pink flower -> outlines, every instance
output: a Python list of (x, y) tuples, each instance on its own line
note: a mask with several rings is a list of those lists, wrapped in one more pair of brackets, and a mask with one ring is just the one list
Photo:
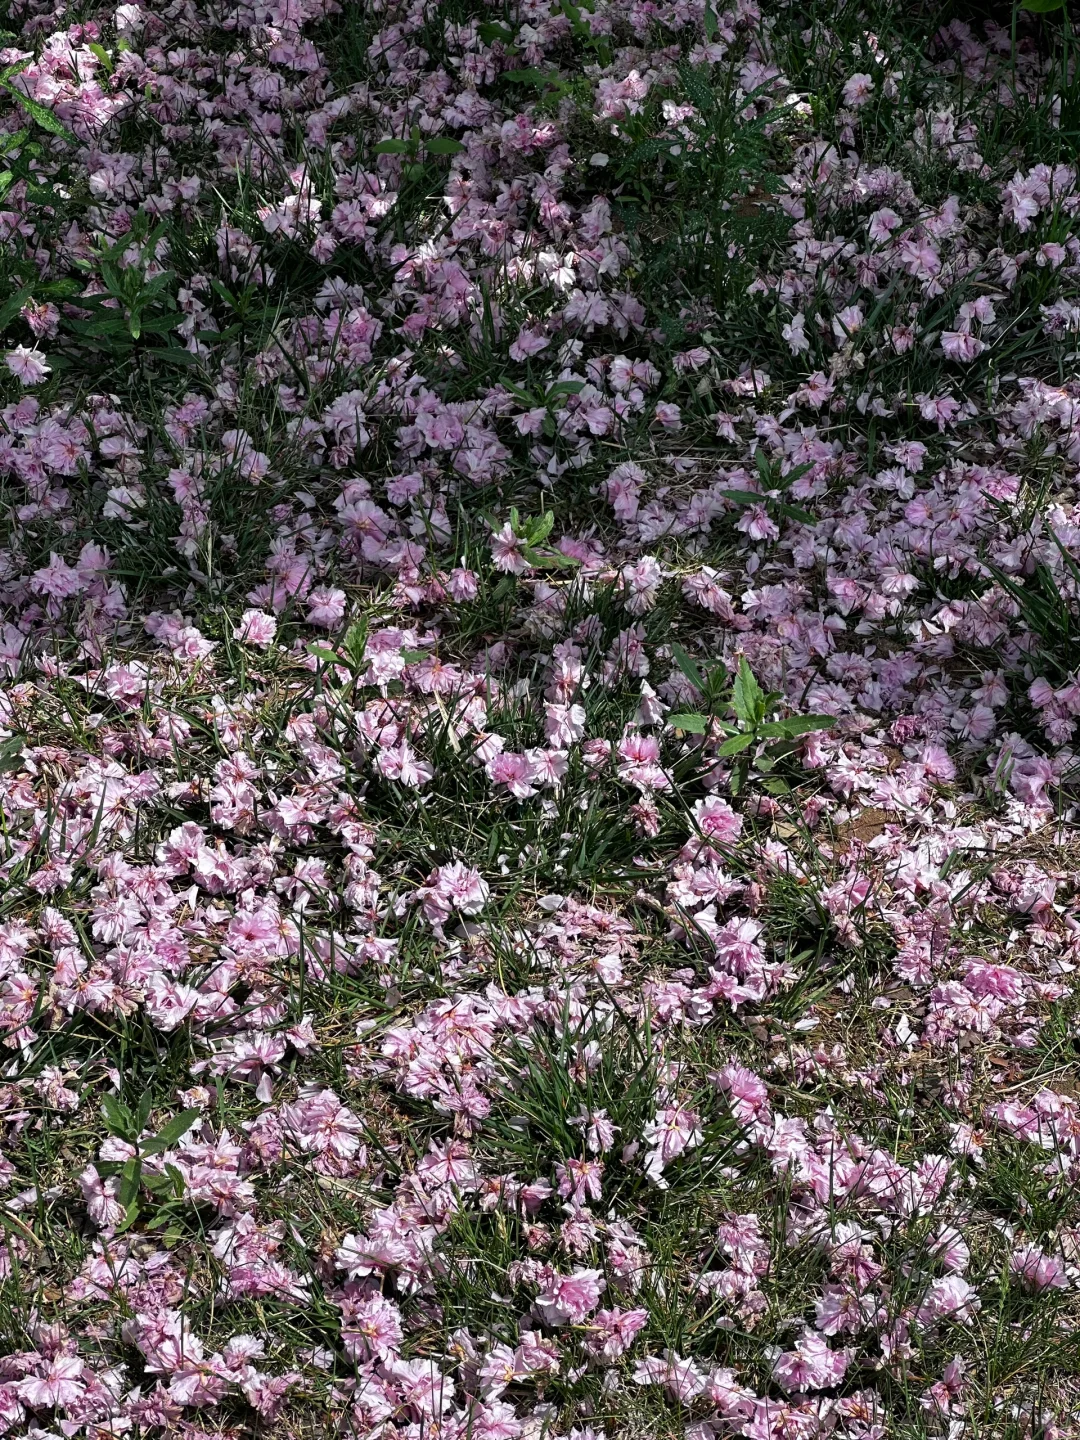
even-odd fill
[(524, 557), (524, 541), (516, 535), (508, 520), (499, 530), (493, 533), (491, 541), (492, 560), (495, 568), (505, 573), (516, 575), (524, 574), (529, 567)]
[(375, 759), (375, 765), (379, 772), (388, 779), (392, 779), (409, 788), (420, 789), (433, 779), (434, 772), (432, 766), (417, 756), (408, 740), (402, 740), (399, 744), (379, 751)]
[(308, 622), (325, 629), (334, 629), (339, 625), (344, 615), (346, 606), (346, 596), (343, 590), (331, 588), (318, 588), (310, 591), (305, 603)]
[(523, 800), (537, 794), (536, 789), (532, 782), (534, 778), (533, 769), (527, 756), (523, 754), (512, 752), (501, 752), (486, 763), (485, 770), (492, 783), (505, 786), (516, 799)]
[(33, 386), (38, 384), (50, 373), (51, 368), (46, 362), (45, 354), (37, 349), (21, 345), (6, 353), (5, 361), (11, 373), (25, 386)]
[(559, 1195), (575, 1206), (586, 1204), (589, 1199), (600, 1200), (602, 1193), (602, 1180), (604, 1165), (601, 1160), (569, 1159), (564, 1163), (557, 1163), (555, 1167)]
[(957, 1275), (949, 1275), (932, 1282), (918, 1308), (917, 1319), (923, 1326), (943, 1319), (966, 1323), (982, 1307), (976, 1291), (969, 1282)]
[(868, 102), (874, 91), (874, 81), (870, 75), (859, 73), (855, 73), (844, 84), (842, 92), (843, 103), (854, 110), (860, 108)]
[(706, 1377), (693, 1360), (683, 1358), (673, 1351), (667, 1351), (663, 1358), (651, 1356), (639, 1361), (632, 1377), (635, 1383), (641, 1385), (662, 1385), (672, 1400), (684, 1404), (688, 1404), (702, 1394), (706, 1387)]
[(380, 1294), (356, 1303), (346, 1299), (343, 1305), (342, 1342), (352, 1359), (362, 1361), (373, 1358), (384, 1362), (399, 1353), (403, 1336), (402, 1317), (397, 1305)]
[(947, 358), (964, 363), (969, 363), (978, 357), (986, 348), (983, 341), (967, 331), (946, 331), (941, 334), (941, 347)]
[(84, 1368), (83, 1362), (76, 1356), (61, 1354), (52, 1359), (38, 1376), (32, 1376), (20, 1381), (16, 1388), (19, 1399), (31, 1409), (63, 1408), (79, 1400), (87, 1388), (81, 1379)]
[(255, 645), (265, 648), (272, 644), (276, 634), (276, 620), (264, 611), (249, 609), (244, 611), (234, 631), (235, 638), (244, 643)]
[(651, 1147), (646, 1157), (645, 1170), (652, 1180), (663, 1188), (667, 1187), (661, 1176), (662, 1170), (681, 1154), (700, 1145), (704, 1137), (697, 1112), (686, 1107), (673, 1104), (661, 1107), (652, 1121), (646, 1122), (642, 1133), (644, 1142)]
[(638, 560), (621, 568), (619, 575), (617, 589), (627, 610), (634, 615), (641, 615), (652, 609), (656, 603), (659, 587), (664, 579), (664, 572), (658, 561), (653, 556), (644, 556)]
[(751, 541), (774, 540), (779, 538), (780, 530), (762, 504), (750, 504), (742, 508), (739, 518), (736, 522), (736, 528), (747, 536)]
[(586, 712), (583, 706), (576, 704), (567, 704), (548, 702), (545, 706), (545, 733), (548, 743), (564, 750), (584, 737), (586, 719)]
[(305, 1096), (293, 1103), (282, 1107), (282, 1120), (285, 1131), (302, 1151), (317, 1156), (315, 1167), (320, 1173), (337, 1174), (348, 1173), (344, 1164), (360, 1156), (363, 1125), (355, 1113), (342, 1103), (333, 1090), (323, 1089)]
[(533, 329), (524, 328), (519, 333), (516, 339), (509, 348), (509, 356), (512, 360), (521, 361), (546, 349), (550, 343), (548, 337)]
[(1030, 1244), (1019, 1247), (1010, 1257), (1009, 1264), (1010, 1271), (1018, 1277), (1024, 1287), (1036, 1293), (1049, 1289), (1066, 1289), (1069, 1283), (1064, 1265), (1059, 1258), (1047, 1254), (1035, 1245)]
[(418, 888), (415, 895), (422, 905), (424, 916), (431, 924), (443, 925), (454, 910), (466, 915), (480, 914), (489, 897), (489, 887), (477, 870), (456, 861), (435, 869), (428, 877), (426, 884)]
[(545, 1323), (555, 1326), (570, 1323), (580, 1325), (596, 1307), (607, 1284), (600, 1271), (585, 1269), (568, 1276), (556, 1274), (544, 1285), (537, 1297), (535, 1305)]
[(616, 1307), (609, 1310), (600, 1310), (593, 1316), (586, 1344), (591, 1353), (611, 1362), (621, 1358), (631, 1346), (635, 1338), (648, 1322), (650, 1313), (645, 1309), (623, 1310)]
[(825, 1338), (817, 1332), (807, 1328), (793, 1350), (780, 1356), (774, 1364), (773, 1374), (778, 1383), (790, 1392), (825, 1389), (838, 1384), (844, 1377), (852, 1352), (843, 1349), (832, 1351)]

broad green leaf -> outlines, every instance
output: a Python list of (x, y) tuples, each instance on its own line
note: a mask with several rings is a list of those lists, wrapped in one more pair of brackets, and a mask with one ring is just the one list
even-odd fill
[(340, 658), (335, 652), (324, 647), (313, 643), (308, 645), (308, 653), (328, 664), (336, 665), (340, 663)]
[(1020, 8), (1031, 13), (1043, 14), (1054, 12), (1064, 7), (1064, 0), (1020, 0)]
[(754, 726), (763, 719), (764, 693), (753, 674), (745, 657), (741, 655), (732, 694), (732, 701), (735, 714), (744, 725)]
[(678, 667), (695, 688), (704, 693), (708, 690), (708, 684), (695, 663), (683, 648), (677, 643), (673, 642), (670, 647), (673, 659)]
[(174, 312), (148, 318), (140, 318), (141, 332), (149, 334), (165, 334), (177, 328), (185, 318), (182, 313)]
[(724, 497), (740, 505), (755, 504), (763, 504), (765, 497), (757, 492), (737, 490), (724, 490), (719, 493)]
[(368, 624), (366, 618), (362, 618), (350, 627), (346, 634), (344, 641), (344, 648), (355, 669), (359, 668), (364, 659), (368, 635)]
[(82, 142), (46, 107), (23, 93), (5, 80), (4, 86), (42, 129), (65, 140), (69, 143), (77, 146)]
[(705, 734), (708, 728), (708, 718), (702, 714), (690, 712), (691, 713), (679, 713), (668, 716), (667, 723), (676, 729), (695, 734)]
[(708, 42), (711, 43), (715, 40), (718, 30), (718, 24), (716, 15), (709, 0), (706, 0), (703, 18), (705, 34)]
[(726, 740), (717, 750), (717, 754), (721, 756), (728, 756), (736, 754), (746, 749), (755, 742), (755, 736), (753, 732), (742, 732)]
[(789, 518), (794, 519), (800, 523), (811, 525), (815, 523), (814, 517), (804, 510), (786, 503), (781, 503), (776, 506), (779, 513)]
[(179, 1140), (195, 1123), (200, 1117), (201, 1112), (197, 1109), (188, 1109), (181, 1112), (165, 1124), (157, 1133), (152, 1143), (160, 1144), (162, 1148), (169, 1148)]
[(432, 137), (424, 141), (424, 147), (429, 154), (438, 155), (453, 155), (464, 153), (466, 148), (461, 142), (449, 137)]
[(481, 39), (485, 44), (490, 45), (496, 40), (508, 43), (514, 40), (514, 33), (507, 27), (497, 22), (484, 21), (478, 25), (478, 32)]
[(560, 83), (560, 78), (557, 73), (545, 73), (534, 67), (512, 70), (504, 72), (502, 78), (513, 83), (529, 85), (541, 88), (550, 83), (555, 84)]
[(8, 773), (20, 769), (24, 764), (22, 752), (27, 742), (26, 736), (16, 735), (5, 742), (0, 748), (0, 773)]
[[(506, 376), (501, 376), (499, 383), (518, 398), (522, 402), (530, 408), (536, 408), (537, 400)], [(494, 522), (489, 521), (493, 529), (500, 528)]]
[(133, 1226), (140, 1213), (140, 1206), (136, 1196), (127, 1206), (124, 1219), (117, 1228), (116, 1234), (122, 1234)]
[(4, 329), (19, 313), (23, 307), (32, 296), (32, 290), (30, 286), (24, 286), (8, 298), (0, 307), (0, 330)]
[(402, 139), (388, 139), (377, 143), (373, 148), (373, 153), (378, 155), (385, 154), (407, 154), (412, 147), (409, 142)]
[(584, 382), (570, 381), (560, 381), (553, 384), (547, 391), (545, 395), (545, 402), (549, 404), (552, 399), (562, 395), (579, 394), (584, 388)]
[(796, 736), (814, 731), (833, 728), (837, 722), (836, 718), (825, 715), (812, 714), (808, 715), (792, 717), (782, 722), (787, 736)]
[(788, 488), (814, 467), (807, 463), (795, 467), (786, 474), (774, 479), (774, 484), (776, 488)]
[(125, 1163), (121, 1172), (120, 1184), (117, 1194), (117, 1198), (120, 1204), (126, 1207), (131, 1205), (135, 1200), (140, 1189), (142, 1172), (141, 1162), (138, 1157), (133, 1157)]
[(111, 1133), (121, 1138), (131, 1139), (136, 1131), (135, 1120), (128, 1107), (111, 1095), (106, 1094), (102, 1098), (102, 1111), (107, 1127)]
[(95, 42), (91, 42), (88, 46), (89, 50), (93, 53), (105, 69), (108, 75), (113, 74), (113, 61), (103, 46)]
[(539, 551), (530, 546), (526, 546), (522, 552), (529, 564), (537, 568), (553, 569), (558, 568), (570, 568), (580, 563), (577, 559), (553, 550)]
[(540, 544), (546, 539), (553, 529), (555, 517), (553, 511), (548, 511), (528, 523), (527, 540), (530, 545), (535, 546)]

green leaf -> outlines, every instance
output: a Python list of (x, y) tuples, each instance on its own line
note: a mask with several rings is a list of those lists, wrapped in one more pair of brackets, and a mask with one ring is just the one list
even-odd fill
[(789, 518), (794, 519), (800, 523), (811, 525), (815, 523), (814, 517), (804, 510), (800, 508), (784, 503), (780, 503), (776, 508), (779, 513)]
[(408, 154), (412, 148), (409, 142), (402, 139), (386, 139), (376, 144), (373, 148), (373, 153), (377, 155), (386, 154)]
[(416, 664), (422, 662), (426, 657), (427, 651), (416, 649), (403, 649), (399, 652), (406, 665)]
[(65, 140), (70, 144), (78, 146), (81, 142), (48, 108), (23, 93), (4, 79), (2, 82), (4, 86), (42, 129)]
[(512, 42), (515, 34), (505, 25), (495, 22), (486, 21), (479, 23), (478, 32), (482, 41), (489, 46), (497, 40), (507, 43)]
[[(506, 376), (501, 376), (499, 383), (513, 394), (524, 404), (531, 408), (537, 407), (537, 400), (527, 392)], [(493, 529), (499, 529), (498, 525), (489, 520)]]
[(537, 568), (546, 569), (562, 569), (571, 568), (581, 563), (578, 559), (553, 550), (538, 551), (530, 547), (526, 546), (523, 553), (529, 564)]
[(23, 129), (0, 137), (0, 153), (5, 154), (12, 150), (21, 148), (29, 137), (29, 130)]
[(570, 381), (560, 381), (553, 384), (547, 391), (545, 395), (545, 403), (550, 404), (552, 399), (562, 395), (578, 394), (585, 388), (584, 382)]
[(712, 43), (715, 39), (718, 32), (718, 24), (716, 15), (709, 0), (706, 0), (703, 17), (705, 34), (708, 42)]
[(785, 475), (774, 477), (774, 488), (786, 488), (790, 486), (813, 468), (812, 464), (806, 463), (794, 468)]
[(0, 746), (0, 773), (8, 773), (20, 769), (24, 764), (22, 752), (27, 743), (27, 737), (19, 734), (11, 737)]
[(532, 546), (536, 546), (542, 543), (552, 531), (555, 519), (553, 511), (549, 511), (529, 522), (526, 533), (527, 543)]
[(344, 638), (344, 648), (354, 669), (359, 669), (364, 660), (368, 635), (368, 623), (366, 618), (362, 618), (350, 627)]
[(174, 1196), (182, 1199), (186, 1192), (187, 1186), (184, 1176), (178, 1168), (167, 1161), (163, 1167), (172, 1185)]
[(1064, 7), (1064, 0), (1020, 0), (1020, 8), (1028, 12), (1037, 14), (1052, 13)]
[(8, 298), (0, 307), (0, 332), (8, 325), (21, 310), (32, 295), (32, 290), (30, 286), (24, 286)]
[(456, 155), (465, 152), (466, 147), (460, 142), (450, 137), (432, 137), (424, 141), (424, 148), (431, 155)]
[(126, 1207), (130, 1206), (136, 1199), (141, 1185), (142, 1168), (140, 1158), (132, 1157), (125, 1164), (121, 1172), (121, 1181), (117, 1194), (117, 1198), (120, 1204)]
[(683, 648), (678, 643), (673, 642), (670, 647), (673, 659), (686, 678), (702, 693), (706, 693), (708, 689), (708, 684), (695, 663)]
[(139, 1135), (146, 1128), (152, 1108), (152, 1098), (149, 1091), (144, 1091), (140, 1099), (135, 1118)]
[(753, 731), (744, 731), (729, 738), (717, 749), (717, 754), (721, 756), (728, 756), (736, 754), (746, 749), (754, 743), (756, 737)]
[(157, 1133), (153, 1140), (142, 1148), (147, 1151), (150, 1145), (154, 1145), (161, 1149), (169, 1148), (177, 1142), (196, 1122), (200, 1117), (201, 1112), (197, 1109), (188, 1109), (181, 1112), (165, 1124)]
[(112, 1134), (120, 1138), (130, 1139), (137, 1133), (136, 1129), (135, 1118), (127, 1107), (111, 1095), (107, 1094), (102, 1097), (102, 1112), (107, 1127)]
[(172, 1191), (172, 1185), (168, 1177), (162, 1174), (144, 1173), (142, 1177), (142, 1185), (154, 1195), (159, 1195)]
[(679, 713), (668, 716), (667, 723), (676, 729), (695, 734), (705, 734), (708, 728), (708, 718), (701, 714), (693, 712)]
[(94, 42), (88, 43), (88, 48), (96, 57), (105, 69), (108, 75), (112, 75), (114, 67), (112, 59), (101, 44)]
[(117, 1228), (116, 1234), (121, 1234), (130, 1229), (138, 1218), (140, 1213), (140, 1207), (137, 1198), (133, 1198), (127, 1207), (125, 1217), (121, 1224)]
[(337, 665), (340, 663), (340, 658), (337, 653), (327, 648), (311, 642), (307, 647), (308, 653), (328, 664)]
[(745, 725), (754, 726), (764, 718), (764, 693), (753, 674), (745, 657), (741, 655), (732, 694), (733, 708), (738, 719)]
[(790, 736), (797, 736), (814, 731), (834, 728), (837, 722), (836, 718), (825, 715), (809, 714), (811, 715), (792, 717), (781, 722), (785, 728), (785, 735)]
[(169, 313), (162, 315), (149, 318), (151, 319), (141, 318), (139, 322), (143, 333), (152, 334), (162, 334), (169, 333), (180, 325), (185, 317), (180, 313)]
[(545, 73), (534, 67), (505, 71), (502, 78), (510, 82), (542, 88), (550, 84), (557, 84), (561, 83), (559, 75), (555, 73)]
[[(200, 358), (179, 346), (169, 345), (162, 347), (156, 347), (146, 353), (156, 362), (181, 365), (186, 367), (200, 364)], [(56, 359), (52, 358), (51, 362), (56, 368)]]
[(753, 504), (763, 504), (765, 499), (761, 493), (741, 490), (722, 490), (720, 494), (738, 504), (744, 505)]

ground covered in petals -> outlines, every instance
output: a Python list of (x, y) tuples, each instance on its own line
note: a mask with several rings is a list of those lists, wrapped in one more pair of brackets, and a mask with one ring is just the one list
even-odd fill
[(377, 1437), (381, 1440), (728, 1440), (1051, 1440), (1073, 1434), (1080, 1393), (1080, 1085), (1075, 974), (1080, 958), (1080, 492), (1080, 80), (1067, 16), (838, 0), (348, 0), (5, 0), (0, 18), (0, 1436)]

